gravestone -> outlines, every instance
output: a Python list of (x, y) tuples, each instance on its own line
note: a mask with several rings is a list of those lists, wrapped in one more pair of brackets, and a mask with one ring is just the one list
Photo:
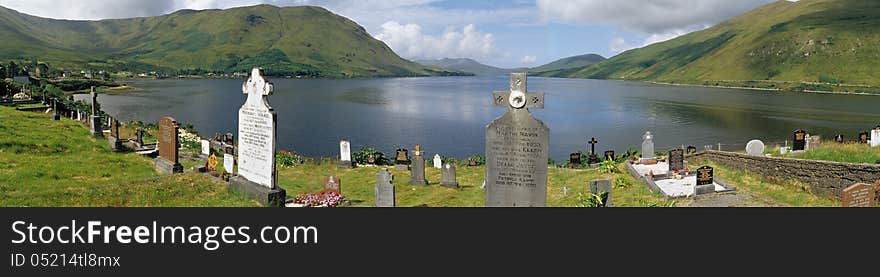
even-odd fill
[(871, 147), (875, 147), (880, 146), (880, 126), (878, 126), (878, 127), (872, 130), (871, 133), (871, 140), (870, 145)]
[(570, 158), (569, 165), (570, 168), (579, 168), (581, 165), (581, 153), (577, 152), (575, 152), (570, 154)]
[(235, 158), (235, 154), (234, 147), (232, 146), (228, 146), (224, 147), (224, 169), (228, 174), (232, 175), (234, 172)]
[(423, 153), (419, 145), (417, 145), (414, 151), (414, 158), (412, 159), (411, 174), (411, 178), (408, 182), (408, 184), (413, 185), (429, 185), (425, 177), (425, 161), (423, 157)]
[(217, 170), (217, 165), (219, 164), (219, 160), (216, 155), (212, 154), (208, 157), (206, 164), (206, 171), (210, 173), (215, 173)]
[(671, 172), (680, 171), (684, 169), (684, 149), (673, 149), (668, 152), (668, 171)]
[(395, 160), (395, 165), (394, 169), (397, 171), (404, 171), (409, 169), (409, 165), (411, 164), (411, 161), (408, 155), (408, 150), (406, 149), (399, 149), (398, 148), (397, 153)]
[(395, 207), (395, 188), (393, 182), (393, 176), (386, 168), (382, 168), (376, 175), (377, 179), (377, 183), (375, 186), (375, 199), (376, 207)]
[(108, 120), (111, 122), (110, 133), (108, 137), (108, 142), (112, 152), (120, 152), (124, 150), (123, 142), (120, 138), (119, 131), (119, 121), (114, 118)]
[(207, 156), (211, 154), (210, 149), (211, 149), (210, 144), (211, 143), (207, 140), (201, 140), (201, 155), (206, 157)]
[(97, 100), (97, 94), (94, 87), (92, 85), (90, 95), (92, 100), (90, 122), (90, 130), (93, 136), (98, 137), (103, 137), (103, 133), (102, 122), (101, 118), (99, 115), (99, 106)]
[(156, 169), (166, 174), (183, 173), (183, 168), (178, 159), (179, 143), (178, 139), (179, 125), (172, 117), (165, 117), (159, 120), (158, 150), (159, 156), (156, 160), (155, 165)]
[(696, 154), (697, 152), (697, 148), (694, 146), (688, 146), (686, 152), (686, 154)]
[(138, 145), (142, 147), (144, 143), (143, 136), (144, 138), (144, 131), (142, 128), (138, 127), (136, 131), (136, 141)]
[(616, 155), (615, 151), (611, 150), (609, 150), (604, 152), (604, 159), (607, 160), (612, 160), (612, 161), (616, 160)]
[(805, 150), (807, 151), (814, 150), (820, 148), (822, 141), (822, 140), (821, 136), (817, 135), (812, 135), (808, 134), (806, 135)]
[(595, 138), (591, 138), (591, 140), (587, 142), (591, 145), (591, 152), (589, 157), (588, 158), (588, 164), (592, 165), (597, 164), (601, 162), (596, 154), (595, 147), (595, 146), (598, 142)]
[(704, 166), (697, 169), (696, 176), (696, 183), (695, 194), (698, 195), (706, 194), (715, 192), (714, 177), (714, 168), (708, 166)]
[(842, 207), (875, 207), (875, 186), (863, 183), (858, 183), (844, 189), (842, 195)]
[(797, 130), (794, 132), (793, 139), (793, 146), (792, 151), (805, 151), (806, 149), (806, 132), (802, 130)]
[(749, 142), (748, 142), (746, 147), (746, 151), (748, 155), (753, 156), (764, 156), (764, 154), (765, 146), (763, 142), (759, 140), (753, 140)]
[(276, 149), (277, 116), (273, 109), (265, 98), (275, 90), (273, 84), (264, 79), (260, 68), (254, 68), (250, 77), (242, 86), (243, 93), (247, 95), (247, 99), (239, 111), (238, 130), (239, 134), (238, 157), (238, 175), (230, 179), (230, 185), (233, 190), (246, 194), (269, 206), (280, 207), (284, 205), (286, 195), (286, 191), (277, 186)]
[(859, 137), (858, 142), (860, 144), (868, 144), (869, 142), (869, 132), (867, 131), (863, 131), (859, 133)]
[(343, 140), (339, 142), (340, 148), (340, 160), (338, 164), (338, 169), (348, 169), (353, 168), (353, 165), (351, 157), (351, 153), (350, 142), (346, 140)]
[(224, 143), (227, 145), (234, 145), (234, 134), (230, 133), (227, 133), (224, 137), (223, 143)]
[(600, 207), (613, 207), (612, 196), (613, 189), (612, 188), (612, 180), (592, 180), (589, 184), (590, 192), (595, 195), (599, 196), (603, 196), (602, 201), (603, 205)]
[(57, 105), (57, 101), (53, 99), (52, 102), (52, 110), (53, 112), (52, 119), (56, 121), (60, 120), (60, 114), (57, 109), (58, 109)]
[(642, 161), (650, 161), (655, 160), (654, 151), (654, 147), (653, 136), (649, 131), (643, 135), (642, 152)]
[(334, 192), (341, 195), (342, 194), (341, 189), (341, 179), (337, 177), (331, 176), (325, 180), (324, 185), (324, 192)]
[(436, 153), (433, 159), (433, 164), (434, 168), (438, 169), (442, 169), (442, 159), (440, 155)]
[(840, 143), (844, 143), (844, 138), (842, 134), (839, 134), (835, 136), (835, 142)]
[(549, 128), (541, 121), (533, 117), (528, 108), (540, 109), (544, 107), (544, 93), (527, 93), (527, 73), (512, 73), (510, 83), (510, 92), (493, 92), (494, 105), (507, 107), (506, 113), (493, 121), (486, 127), (486, 207), (546, 207), (549, 140)]
[(455, 166), (447, 162), (441, 169), (441, 186), (452, 188), (458, 188), (459, 186), (456, 175), (456, 170)]

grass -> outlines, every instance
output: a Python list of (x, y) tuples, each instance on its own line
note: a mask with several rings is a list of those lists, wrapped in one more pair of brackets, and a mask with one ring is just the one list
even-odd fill
[(78, 122), (65, 119), (58, 121), (51, 121), (48, 114), (21, 112), (5, 107), (0, 107), (0, 206), (45, 207), (71, 206), (76, 207), (106, 207), (205, 206), (254, 206), (258, 204), (229, 191), (222, 182), (200, 175), (187, 175), (161, 178), (153, 169), (153, 160), (132, 153), (122, 154), (110, 152), (106, 139), (91, 138), (87, 127)]
[(708, 164), (714, 168), (716, 176), (728, 184), (737, 187), (737, 193), (746, 193), (755, 196), (765, 204), (769, 206), (794, 207), (840, 207), (841, 203), (839, 199), (816, 196), (810, 192), (810, 186), (801, 182), (790, 180), (772, 180), (763, 176), (736, 169), (729, 168), (712, 163)]
[[(880, 147), (871, 147), (867, 144), (847, 143), (825, 142), (818, 149), (814, 149), (798, 155), (786, 155), (786, 157), (790, 157), (802, 159), (832, 161), (836, 162), (857, 163), (880, 164)], [(770, 152), (775, 156), (781, 156), (777, 148), (775, 151)]]

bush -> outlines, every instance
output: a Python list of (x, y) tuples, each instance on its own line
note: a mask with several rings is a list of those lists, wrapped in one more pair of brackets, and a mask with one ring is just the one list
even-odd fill
[(468, 162), (469, 164), (470, 160), (474, 160), (475, 162), (475, 166), (480, 166), (485, 165), (486, 161), (485, 157), (478, 155), (474, 155), (468, 158)]
[(616, 161), (610, 159), (606, 159), (600, 163), (599, 170), (602, 173), (610, 174), (615, 173), (618, 171), (618, 165)]
[(604, 199), (606, 199), (608, 195), (608, 192), (603, 192), (598, 195), (593, 193), (587, 194), (579, 193), (577, 199), (579, 208), (580, 207), (594, 208), (599, 207), (605, 207)]
[(278, 166), (283, 167), (292, 167), (296, 165), (302, 164), (306, 161), (302, 156), (296, 153), (281, 150), (276, 156), (276, 162)]
[(391, 162), (385, 157), (384, 153), (381, 152), (373, 148), (364, 148), (352, 154), (352, 159), (354, 163), (361, 165), (370, 164), (369, 159), (370, 155), (373, 155), (376, 165), (387, 165)]

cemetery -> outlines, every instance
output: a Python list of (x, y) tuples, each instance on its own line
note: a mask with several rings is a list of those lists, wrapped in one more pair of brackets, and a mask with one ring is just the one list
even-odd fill
[[(247, 98), (239, 111), (239, 130), (219, 130), (214, 136), (201, 136), (169, 114), (153, 124), (119, 121), (100, 110), (100, 105), (65, 106), (60, 100), (47, 107), (52, 113), (25, 111), (0, 106), (0, 123), (5, 134), (0, 139), (0, 191), (4, 193), (0, 206), (87, 206), (110, 207), (147, 206), (392, 207), (680, 207), (713, 205), (746, 206), (873, 206), (880, 185), (873, 185), (880, 177), (880, 150), (873, 143), (880, 139), (880, 127), (850, 143), (841, 138), (826, 142), (801, 130), (794, 131), (792, 145), (768, 147), (760, 139), (747, 142), (745, 153), (705, 149), (699, 152), (695, 146), (657, 149), (654, 142), (664, 140), (647, 131), (642, 135), (641, 151), (606, 151), (601, 155), (595, 150), (601, 136), (590, 137), (584, 144), (591, 151), (571, 153), (569, 161), (548, 164), (549, 127), (530, 111), (545, 108), (545, 93), (528, 91), (526, 74), (511, 73), (509, 90), (488, 94), (501, 116), (486, 125), (486, 153), (460, 159), (443, 156), (443, 150), (420, 145), (399, 149), (390, 156), (368, 147), (352, 149), (353, 141), (339, 140), (338, 157), (307, 157), (278, 148), (276, 130), (280, 120), (268, 100), (274, 85), (255, 68), (241, 89)], [(99, 103), (99, 96), (92, 88), (91, 103)]]

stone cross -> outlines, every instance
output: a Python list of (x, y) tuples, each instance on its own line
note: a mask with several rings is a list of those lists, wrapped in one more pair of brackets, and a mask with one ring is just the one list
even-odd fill
[(98, 114), (98, 107), (97, 96), (96, 91), (94, 86), (92, 86), (91, 89), (90, 94), (92, 101), (92, 106), (91, 115), (93, 116), (97, 116)]
[(566, 195), (567, 197), (567, 194), (569, 190), (569, 188), (568, 187), (564, 187), (563, 186), (562, 191), (565, 197)]
[(527, 73), (511, 73), (509, 92), (493, 92), (493, 102), (495, 106), (507, 107), (507, 112), (490, 123), (486, 128), (486, 207), (546, 207), (547, 191), (547, 165), (549, 149), (549, 128), (529, 112), (529, 108), (544, 109), (544, 93), (528, 93), (527, 88)]
[(273, 84), (264, 79), (260, 68), (254, 68), (250, 77), (242, 86), (243, 93), (247, 95), (247, 99), (239, 112), (239, 126), (238, 175), (249, 181), (270, 189), (277, 189), (276, 176), (275, 148), (276, 144), (276, 120), (277, 116), (265, 97), (272, 94), (274, 90)]

